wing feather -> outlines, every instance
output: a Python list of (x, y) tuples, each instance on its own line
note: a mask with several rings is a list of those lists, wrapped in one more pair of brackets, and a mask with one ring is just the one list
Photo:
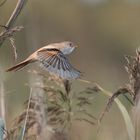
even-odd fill
[(81, 74), (82, 73), (77, 70), (70, 64), (68, 60), (61, 51), (57, 50), (58, 49), (53, 50), (49, 49), (50, 50), (40, 51), (39, 51), (37, 55), (38, 57), (38, 59), (41, 63), (49, 72), (57, 75), (63, 79), (75, 79), (80, 77)]

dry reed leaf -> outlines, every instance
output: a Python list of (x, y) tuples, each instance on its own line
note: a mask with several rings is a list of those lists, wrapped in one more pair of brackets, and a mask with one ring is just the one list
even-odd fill
[(120, 95), (124, 94), (129, 93), (128, 89), (126, 88), (121, 88), (117, 90), (109, 99), (105, 108), (103, 112), (99, 118), (100, 123), (101, 122), (106, 112), (108, 112), (114, 102), (115, 99)]

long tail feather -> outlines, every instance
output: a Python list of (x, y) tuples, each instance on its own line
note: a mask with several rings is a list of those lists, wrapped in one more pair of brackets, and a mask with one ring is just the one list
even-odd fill
[(6, 70), (6, 72), (15, 71), (22, 69), (22, 68), (32, 62), (32, 60), (26, 60), (22, 62)]

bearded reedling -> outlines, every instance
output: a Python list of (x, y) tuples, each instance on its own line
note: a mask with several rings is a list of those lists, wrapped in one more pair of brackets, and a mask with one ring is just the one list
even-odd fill
[(64, 42), (50, 44), (39, 49), (32, 54), (26, 59), (20, 63), (6, 70), (7, 72), (12, 71), (16, 71), (21, 69), (25, 66), (29, 64), (34, 62), (38, 62), (42, 65), (44, 66), (45, 70), (46, 70), (50, 73), (55, 75), (63, 79), (68, 79), (66, 80), (72, 79), (76, 79), (80, 77), (81, 76), (81, 72), (75, 69), (69, 62), (65, 55), (67, 55), (71, 53), (77, 46), (72, 43), (73, 42), (68, 41), (64, 41)]

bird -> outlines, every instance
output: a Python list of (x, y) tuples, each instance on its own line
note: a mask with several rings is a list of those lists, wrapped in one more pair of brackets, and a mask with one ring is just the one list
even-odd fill
[(51, 74), (52, 74), (62, 79), (70, 80), (73, 79), (77, 79), (81, 77), (81, 72), (73, 67), (68, 60), (66, 56), (70, 54), (76, 47), (79, 47), (72, 42), (70, 41), (63, 41), (65, 42), (54, 43), (47, 45), (43, 47), (42, 47), (33, 53), (23, 61), (12, 67), (11, 67), (5, 71), (8, 72), (13, 71), (17, 71), (21, 69), (27, 65), (31, 63), (38, 62)]

